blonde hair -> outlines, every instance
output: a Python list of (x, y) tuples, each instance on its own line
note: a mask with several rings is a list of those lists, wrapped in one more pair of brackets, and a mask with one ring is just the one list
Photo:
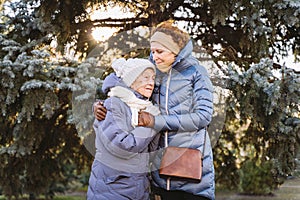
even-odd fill
[(174, 24), (172, 20), (170, 20), (162, 22), (155, 27), (151, 32), (151, 35), (154, 35), (155, 32), (161, 32), (166, 34), (170, 36), (173, 40), (180, 48), (181, 50), (187, 44), (190, 39), (190, 37), (188, 33), (180, 29), (176, 26)]

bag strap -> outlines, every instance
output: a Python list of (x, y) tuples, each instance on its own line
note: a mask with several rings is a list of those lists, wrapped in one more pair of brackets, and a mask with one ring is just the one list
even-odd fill
[(203, 146), (202, 157), (201, 155), (203, 161), (205, 153), (206, 145), (206, 136), (208, 132), (208, 126), (206, 126), (205, 128), (204, 141)]

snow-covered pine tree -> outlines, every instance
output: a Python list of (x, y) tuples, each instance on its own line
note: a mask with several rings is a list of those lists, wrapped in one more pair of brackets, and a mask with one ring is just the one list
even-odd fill
[[(75, 92), (82, 93), (89, 98), (94, 99), (95, 89), (100, 80), (87, 74), (92, 72), (97, 62), (92, 58), (81, 63), (63, 58), (54, 53), (50, 46), (40, 42), (48, 39), (44, 38), (40, 41), (27, 39), (26, 43), (9, 38), (7, 32), (1, 32), (0, 37), (0, 107), (1, 111), (0, 124), (0, 185), (3, 194), (9, 197), (29, 194), (33, 197), (40, 194), (53, 195), (55, 191), (62, 191), (67, 188), (72, 181), (76, 179), (76, 174), (86, 166), (90, 166), (91, 156), (82, 144), (82, 139), (78, 134), (76, 127), (74, 123), (78, 118), (72, 116), (72, 102), (77, 102), (72, 97)], [(80, 123), (86, 124), (90, 119), (81, 118)], [(80, 100), (83, 109), (86, 98)], [(91, 104), (88, 111), (91, 116)]]
[(300, 73), (292, 69), (284, 67), (278, 69), (272, 59), (262, 59), (259, 63), (251, 65), (248, 70), (242, 70), (233, 64), (229, 65), (228, 70), (229, 76), (228, 85), (230, 92), (229, 98), (227, 99), (229, 120), (225, 124), (224, 130), (227, 134), (221, 136), (220, 143), (222, 146), (224, 157), (229, 155), (232, 151), (232, 157), (235, 157), (235, 163), (241, 167), (239, 171), (239, 186), (240, 192), (250, 194), (267, 194), (271, 192), (284, 182), (287, 175), (295, 175), (297, 154), (299, 153), (300, 131)]

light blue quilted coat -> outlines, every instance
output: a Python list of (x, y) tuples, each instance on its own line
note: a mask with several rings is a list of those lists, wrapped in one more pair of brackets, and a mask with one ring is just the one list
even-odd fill
[[(212, 150), (209, 137), (206, 133), (205, 127), (211, 122), (213, 111), (213, 87), (206, 69), (199, 65), (198, 61), (192, 56), (192, 44), (191, 40), (178, 55), (170, 73), (162, 73), (157, 71), (156, 85), (158, 85), (154, 92), (153, 97), (154, 101), (159, 104), (162, 115), (155, 117), (155, 129), (162, 133), (160, 144), (160, 148), (164, 148), (164, 132), (168, 130), (168, 142), (169, 146), (174, 146), (196, 148), (203, 151), (205, 133), (206, 135), (206, 143), (203, 162), (202, 182), (194, 182), (171, 179), (170, 184), (170, 189), (184, 191), (197, 195), (206, 197), (210, 199), (215, 199), (215, 192), (214, 171)], [(157, 187), (166, 189), (166, 179), (159, 176), (158, 170), (162, 154), (158, 153), (152, 164), (152, 171), (153, 184)], [(154, 63), (151, 55), (150, 60)]]

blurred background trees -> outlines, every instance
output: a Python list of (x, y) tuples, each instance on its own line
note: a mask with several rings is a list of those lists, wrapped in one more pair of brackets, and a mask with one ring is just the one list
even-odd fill
[[(215, 140), (214, 153), (216, 173), (216, 182), (219, 187), (238, 188), (241, 193), (264, 194), (269, 193), (283, 183), (287, 176), (296, 176), (299, 171), (300, 113), (300, 85), (299, 68), (292, 68), (281, 60), (291, 53), (295, 62), (299, 63), (300, 53), (300, 25), (299, 21), (300, 3), (292, 0), (246, 1), (209, 1), (205, 0), (193, 1), (90, 1), (68, 0), (64, 1), (44, 0), (29, 1), (25, 0), (13, 1), (1, 0), (0, 34), (0, 98), (1, 102), (0, 135), (0, 188), (7, 197), (29, 194), (32, 199), (38, 194), (47, 194), (50, 198), (58, 191), (63, 191), (71, 187), (74, 182), (82, 181), (83, 184), (87, 184), (84, 174), (88, 174), (93, 156), (93, 149), (87, 149), (83, 137), (92, 134), (91, 125), (93, 118), (91, 111), (91, 105), (95, 98), (95, 92), (108, 68), (111, 59), (118, 56), (141, 57), (149, 55), (149, 32), (138, 31), (141, 27), (147, 30), (162, 21), (172, 19), (189, 32), (199, 53), (194, 55), (211, 71), (212, 79), (217, 89), (222, 91), (217, 98), (215, 116), (210, 130), (211, 136)], [(95, 40), (93, 34), (96, 30), (103, 34), (110, 31), (106, 28), (114, 28), (115, 33), (105, 42)], [(96, 13), (108, 13), (117, 7), (119, 11), (97, 17)], [(219, 105), (222, 98), (223, 106)], [(222, 133), (219, 138), (218, 132)]]

